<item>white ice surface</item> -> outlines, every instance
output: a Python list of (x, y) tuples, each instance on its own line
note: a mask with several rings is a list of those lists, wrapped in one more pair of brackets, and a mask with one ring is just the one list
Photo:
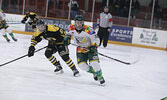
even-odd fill
[[(103, 75), (106, 81), (106, 86), (99, 86), (98, 82), (94, 81), (92, 75), (83, 71), (77, 67), (80, 72), (81, 76), (79, 77), (74, 77), (71, 70), (67, 66), (61, 59), (57, 53), (55, 55), (59, 61), (60, 59), (62, 66), (63, 64), (64, 73), (60, 75), (56, 75), (53, 71), (54, 67), (44, 56), (44, 50), (37, 52), (34, 56), (29, 58), (27, 57), (21, 59), (1, 67), (0, 68), (0, 100), (159, 100), (167, 96), (167, 52), (165, 51), (156, 50), (125, 46), (115, 45), (108, 45), (108, 48), (99, 47), (99, 52), (111, 57), (119, 59), (124, 61), (131, 62), (138, 60), (140, 61), (132, 65), (126, 65), (99, 55), (100, 60), (100, 64), (103, 72)], [(2, 36), (0, 36), (0, 64), (7, 62), (23, 55), (27, 54), (28, 48), (30, 44), (30, 40), (31, 36), (27, 35), (15, 34), (16, 38), (18, 38), (17, 42), (12, 41), (8, 44)], [(70, 52), (70, 56), (76, 65), (76, 58), (75, 54), (76, 47), (70, 44), (69, 48)], [(47, 41), (44, 40), (35, 47), (38, 49), (47, 45)]]

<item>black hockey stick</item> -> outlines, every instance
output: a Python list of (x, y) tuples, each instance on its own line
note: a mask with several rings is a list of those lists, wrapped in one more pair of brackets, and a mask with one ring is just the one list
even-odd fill
[[(111, 57), (104, 54), (98, 52), (98, 54), (102, 56), (110, 59), (124, 64), (129, 65), (133, 64), (137, 62), (139, 61), (137, 60), (133, 62), (127, 62), (114, 58)], [(77, 46), (76, 44), (72, 44), (71, 42), (72, 45)]]
[[(0, 67), (4, 66), (5, 65), (13, 62), (20, 59), (25, 57), (29, 55), (27, 54), (25, 55), (24, 55), (13, 60), (12, 60), (0, 65)], [(34, 52), (34, 53), (39, 51), (47, 47), (47, 46), (44, 47), (39, 49)]]
[(22, 24), (24, 23), (18, 22), (7, 22), (7, 24)]
[(97, 53), (100, 55), (113, 60), (127, 65), (130, 65), (135, 63), (139, 61), (137, 60), (133, 62), (127, 62), (117, 59), (111, 57), (103, 54), (101, 53)]

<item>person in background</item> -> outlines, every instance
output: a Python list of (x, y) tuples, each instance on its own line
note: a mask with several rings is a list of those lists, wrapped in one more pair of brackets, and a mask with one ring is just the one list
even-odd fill
[[(154, 17), (153, 24), (153, 28), (157, 28), (158, 25), (159, 29), (161, 29), (161, 21), (163, 17), (163, 13), (162, 9), (159, 5), (159, 1), (157, 0), (155, 1), (154, 12)], [(152, 0), (149, 5), (149, 7), (151, 7), (152, 9), (153, 4), (153, 0)]]
[(59, 27), (52, 25), (46, 25), (44, 21), (40, 19), (36, 22), (37, 30), (38, 31), (35, 31), (33, 36), (31, 40), (31, 44), (28, 51), (28, 57), (30, 57), (34, 55), (35, 50), (35, 46), (43, 39), (49, 40), (48, 41), (48, 45), (46, 50), (45, 53), (46, 58), (57, 68), (53, 71), (58, 74), (64, 73), (63, 72), (63, 71), (62, 67), (60, 63), (56, 58), (56, 57), (52, 55), (57, 52), (58, 52), (61, 57), (73, 72), (74, 77), (75, 76), (79, 76), (79, 72), (76, 67), (72, 60), (70, 59), (69, 55), (69, 51), (67, 46), (65, 44), (64, 46), (64, 41), (65, 31)]
[(24, 24), (25, 24), (25, 23), (28, 19), (29, 17), (30, 19), (28, 22), (28, 23), (32, 28), (35, 32), (36, 30), (36, 23), (39, 18), (39, 16), (35, 13), (34, 12), (30, 12), (29, 8), (28, 10), (27, 8), (25, 11), (25, 14), (21, 22)]
[[(67, 36), (66, 41), (71, 40), (71, 37), (73, 37), (75, 44), (76, 42), (77, 48), (77, 57), (78, 67), (87, 72), (93, 74), (94, 78), (94, 80), (99, 81), (101, 85), (104, 85), (105, 81), (103, 76), (102, 74), (102, 70), (100, 66), (99, 61), (97, 49), (99, 43), (99, 39), (97, 35), (94, 31), (90, 26), (84, 25), (84, 19), (82, 15), (76, 15), (74, 20), (75, 22), (75, 24), (74, 25), (70, 25), (66, 33)], [(67, 45), (71, 43), (69, 41)]]
[(140, 8), (140, 4), (138, 0), (133, 0), (132, 3), (131, 12), (131, 16), (134, 20), (136, 18), (136, 14), (139, 12)]
[(15, 42), (16, 41), (18, 40), (14, 37), (14, 35), (12, 31), (7, 24), (5, 19), (6, 15), (3, 11), (4, 10), (0, 10), (0, 33), (2, 33), (4, 38), (8, 41), (6, 42), (10, 42), (10, 40), (7, 35), (5, 31), (6, 30)]
[(107, 47), (108, 40), (109, 36), (109, 32), (112, 30), (110, 29), (113, 24), (112, 20), (112, 16), (109, 12), (109, 7), (105, 6), (107, 7), (104, 7), (104, 9), (102, 13), (100, 13), (99, 17), (97, 19), (97, 27), (99, 30), (98, 31), (98, 35), (100, 39), (100, 42), (99, 47), (101, 44), (103, 39), (103, 46), (106, 47)]

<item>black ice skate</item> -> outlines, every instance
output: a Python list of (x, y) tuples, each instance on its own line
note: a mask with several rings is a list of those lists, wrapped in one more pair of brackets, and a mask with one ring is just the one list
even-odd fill
[(54, 65), (56, 66), (56, 69), (53, 71), (57, 74), (62, 74), (63, 72), (62, 66), (60, 64), (58, 60)]
[(93, 77), (96, 82), (98, 79), (96, 73), (93, 73)]
[(101, 77), (103, 78), (99, 80), (100, 84), (101, 85), (105, 85), (105, 81), (103, 77)]
[(8, 35), (3, 35), (3, 37), (7, 40), (5, 41), (10, 42), (10, 39), (6, 36)]
[(8, 42), (10, 42), (10, 39), (8, 38), (5, 40)]
[(76, 69), (71, 70), (73, 71), (73, 75), (76, 77), (80, 76), (79, 71)]
[(14, 37), (11, 38), (15, 41), (16, 41), (18, 40)]

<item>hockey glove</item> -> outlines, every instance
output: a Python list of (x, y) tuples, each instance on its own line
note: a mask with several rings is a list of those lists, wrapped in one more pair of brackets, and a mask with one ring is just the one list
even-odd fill
[(34, 46), (30, 46), (28, 52), (28, 57), (29, 57), (33, 56), (35, 51), (35, 47)]
[(65, 36), (63, 41), (64, 43), (64, 45), (68, 46), (71, 42), (71, 38), (69, 36)]
[(91, 45), (89, 47), (89, 51), (93, 53), (97, 52), (97, 48), (96, 43), (91, 43)]
[(4, 20), (3, 20), (0, 22), (4, 25), (6, 25), (6, 21)]
[(25, 24), (25, 21), (23, 20), (22, 19), (21, 23)]

